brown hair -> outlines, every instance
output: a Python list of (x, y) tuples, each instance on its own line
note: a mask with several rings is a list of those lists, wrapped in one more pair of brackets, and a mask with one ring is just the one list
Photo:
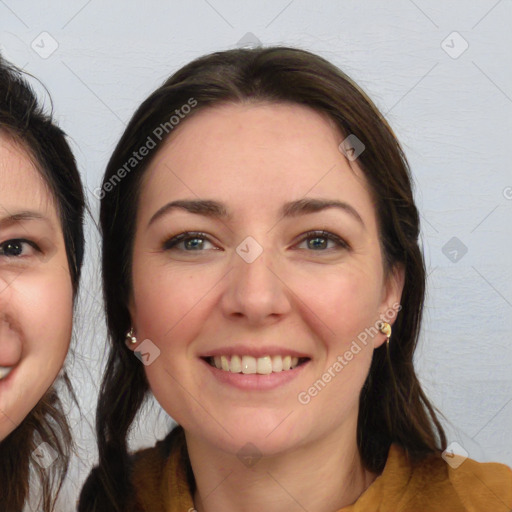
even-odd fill
[[(55, 199), (63, 233), (74, 297), (77, 295), (84, 250), (83, 217), (85, 203), (82, 186), (76, 163), (64, 133), (53, 122), (51, 116), (44, 113), (38, 102), (34, 93), (19, 71), (0, 57), (0, 134), (5, 135), (21, 146), (33, 161), (49, 187)], [(60, 377), (21, 423), (0, 444), (0, 493), (3, 511), (21, 512), (30, 495), (29, 488), (30, 470), (31, 466), (39, 480), (41, 488), (41, 511), (48, 512), (53, 510), (68, 467), (72, 437), (56, 388), (57, 384), (62, 384), (76, 401), (66, 372), (62, 372)], [(56, 453), (58, 459), (46, 470), (32, 462), (31, 454), (41, 442), (47, 442)]]
[(401, 264), (405, 273), (402, 301), (403, 309), (395, 322), (388, 354), (385, 344), (374, 351), (370, 371), (361, 393), (357, 437), (360, 454), (365, 467), (374, 472), (382, 472), (391, 443), (399, 443), (414, 461), (445, 448), (445, 435), (433, 409), (423, 392), (413, 367), (413, 357), (419, 333), (425, 292), (425, 270), (422, 254), (418, 246), (419, 215), (413, 199), (410, 173), (405, 156), (391, 129), (368, 97), (339, 69), (324, 59), (307, 51), (283, 47), (257, 49), (240, 49), (214, 53), (197, 59), (180, 69), (142, 103), (130, 121), (108, 164), (103, 181), (100, 219), (103, 238), (102, 262), (105, 305), (111, 348), (100, 392), (97, 413), (97, 433), (99, 449), (99, 465), (91, 474), (82, 492), (79, 511), (127, 511), (132, 509), (133, 490), (129, 480), (131, 460), (127, 451), (127, 433), (149, 390), (143, 367), (125, 345), (125, 336), (131, 324), (127, 303), (131, 288), (131, 266), (137, 202), (142, 176), (166, 138), (156, 141), (157, 147), (132, 170), (110, 187), (132, 154), (143, 146), (155, 129), (169, 121), (171, 115), (192, 99), (198, 104), (182, 123), (202, 109), (225, 103), (259, 102), (294, 103), (307, 106), (331, 119), (345, 137), (352, 133), (365, 144), (365, 151), (358, 157), (358, 164), (364, 173), (375, 201), (386, 272)]

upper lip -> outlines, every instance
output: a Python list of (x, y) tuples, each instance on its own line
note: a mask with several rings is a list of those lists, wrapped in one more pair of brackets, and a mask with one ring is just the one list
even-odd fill
[(216, 348), (203, 353), (199, 356), (203, 358), (219, 356), (245, 356), (243, 355), (251, 356), (255, 358), (259, 358), (267, 356), (289, 356), (301, 358), (310, 358), (310, 356), (304, 352), (295, 350), (290, 348), (274, 346), (261, 346), (231, 345), (229, 346)]

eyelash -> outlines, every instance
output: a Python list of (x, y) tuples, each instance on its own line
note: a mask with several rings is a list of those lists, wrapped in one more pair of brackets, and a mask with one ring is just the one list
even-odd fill
[[(319, 230), (315, 230), (306, 232), (303, 237), (299, 240), (298, 244), (308, 240), (308, 239), (323, 238), (334, 242), (338, 245), (338, 249), (350, 249), (349, 244), (341, 238), (334, 234), (327, 231)], [(184, 232), (164, 242), (163, 247), (164, 250), (169, 250), (176, 249), (176, 247), (179, 243), (189, 241), (187, 240), (202, 239), (211, 242), (206, 234), (201, 232)], [(327, 252), (333, 249), (333, 248), (316, 251), (310, 251), (313, 252)], [(188, 251), (183, 249), (179, 249), (185, 252), (195, 252), (194, 250)], [(198, 252), (203, 252), (199, 250)]]
[[(314, 230), (306, 232), (299, 242), (299, 244), (309, 239), (320, 238), (324, 238), (337, 244), (337, 249), (343, 249), (347, 250), (351, 248), (345, 240), (338, 236), (330, 232), (323, 230)], [(330, 250), (328, 248), (323, 251), (317, 251), (320, 252), (325, 252)]]
[[(30, 246), (38, 252), (41, 252), (40, 248), (33, 242), (26, 239), (22, 239), (16, 238), (14, 239), (10, 239), (0, 243), (0, 257), (4, 256), (8, 258), (19, 258), (23, 257), (23, 247), (25, 244)], [(22, 245), (22, 255), (5, 255), (5, 249), (9, 244), (18, 245)]]

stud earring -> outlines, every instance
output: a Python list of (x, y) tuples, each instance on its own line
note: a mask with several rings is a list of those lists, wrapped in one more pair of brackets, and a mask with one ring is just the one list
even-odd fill
[(137, 342), (137, 340), (134, 334), (134, 331), (132, 326), (126, 335), (126, 341), (132, 344), (136, 344)]
[(386, 335), (387, 339), (387, 343), (389, 346), (389, 341), (391, 336), (392, 330), (391, 326), (389, 323), (381, 321), (380, 323), (379, 330), (381, 333)]

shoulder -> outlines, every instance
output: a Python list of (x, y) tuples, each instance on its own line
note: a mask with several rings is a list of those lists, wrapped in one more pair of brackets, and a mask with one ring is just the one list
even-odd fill
[(432, 455), (419, 462), (411, 463), (403, 450), (396, 446), (392, 445), (385, 470), (389, 467), (397, 483), (402, 487), (401, 494), (403, 503), (407, 502), (408, 506), (404, 510), (414, 506), (426, 511), (449, 510), (455, 512), (510, 512), (512, 508), (512, 470), (505, 465), (494, 463), (480, 463), (468, 458), (464, 459), (456, 456), (447, 462), (440, 455)]
[[(121, 495), (124, 500), (123, 510), (138, 511), (163, 512), (168, 510), (169, 490), (167, 483), (168, 479), (169, 466), (168, 462), (172, 457), (173, 452), (180, 454), (180, 447), (184, 445), (184, 435), (181, 428), (174, 428), (165, 439), (158, 441), (154, 447), (143, 449), (129, 455), (123, 452), (110, 453), (108, 474), (116, 475), (116, 479), (105, 479), (106, 468), (97, 466), (90, 473), (83, 487), (80, 495), (78, 511), (83, 512), (92, 510), (103, 511), (110, 511), (114, 509), (113, 500), (118, 504), (118, 499)], [(113, 496), (108, 485), (114, 480), (117, 487), (115, 492), (120, 494)], [(126, 477), (126, 483), (119, 484), (119, 475)]]
[(162, 441), (158, 441), (154, 447), (141, 450), (132, 455), (132, 467), (130, 480), (135, 491), (136, 510), (157, 512), (169, 510), (170, 503), (185, 498), (187, 502), (190, 493), (185, 461), (186, 457), (185, 453), (186, 447), (183, 429), (176, 426)]
[(154, 447), (143, 449), (134, 453), (131, 457), (131, 474), (130, 479), (134, 489), (137, 503), (143, 510), (149, 510), (156, 511), (165, 510), (165, 506), (162, 485), (164, 471), (171, 452), (173, 437), (172, 432), (166, 438), (156, 443)]
[(139, 450), (131, 455), (131, 459), (133, 472), (133, 476), (137, 477), (136, 473), (148, 471), (150, 473), (160, 470), (164, 467), (171, 451), (172, 440), (172, 436), (169, 434), (166, 438), (156, 443), (155, 446)]
[(502, 464), (494, 463), (480, 463), (470, 459), (465, 459), (459, 467), (455, 468), (449, 467), (448, 472), (450, 482), (462, 503), (466, 506), (467, 510), (488, 510), (509, 512), (512, 511), (512, 470), (508, 467)]

